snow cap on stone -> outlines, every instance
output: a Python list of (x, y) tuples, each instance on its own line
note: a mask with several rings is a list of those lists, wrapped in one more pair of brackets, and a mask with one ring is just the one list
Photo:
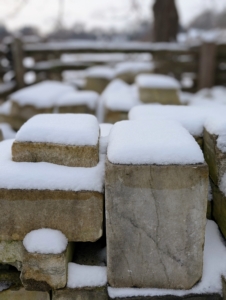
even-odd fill
[(176, 79), (169, 76), (156, 74), (141, 74), (136, 77), (136, 81), (137, 85), (141, 88), (160, 89), (180, 89), (180, 85), (178, 81)]

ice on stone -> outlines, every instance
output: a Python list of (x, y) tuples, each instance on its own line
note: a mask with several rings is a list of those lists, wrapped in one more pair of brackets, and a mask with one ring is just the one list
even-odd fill
[(136, 77), (136, 81), (137, 85), (141, 88), (160, 89), (180, 89), (180, 85), (178, 81), (175, 79), (169, 76), (156, 74), (141, 74)]
[(26, 250), (31, 253), (52, 254), (57, 254), (61, 253), (65, 251), (68, 243), (68, 241), (64, 234), (61, 231), (48, 228), (43, 228), (41, 229), (33, 230), (26, 235), (23, 241), (23, 244)]
[(204, 163), (204, 158), (201, 150), (194, 138), (190, 135), (188, 131), (177, 122), (160, 118), (154, 118), (150, 121), (124, 121), (116, 123), (111, 130), (107, 154), (109, 161), (114, 164), (156, 164), (160, 165), (179, 164), (195, 164)]

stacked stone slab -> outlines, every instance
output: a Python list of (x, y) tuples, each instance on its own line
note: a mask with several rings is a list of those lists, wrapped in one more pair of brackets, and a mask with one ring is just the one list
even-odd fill
[[(0, 144), (1, 151), (0, 166), (1, 164), (0, 177), (0, 263), (13, 265), (21, 271), (21, 279), (25, 288), (29, 290), (46, 290), (57, 289), (65, 287), (67, 280), (67, 265), (71, 257), (71, 243), (62, 254), (46, 254), (30, 253), (23, 248), (22, 241), (28, 232), (41, 228), (50, 228), (60, 230), (67, 238), (69, 242), (94, 242), (102, 236), (103, 228), (103, 174), (104, 162), (101, 155), (99, 161), (99, 126), (95, 117), (91, 115), (73, 114), (59, 114), (57, 115), (43, 115), (35, 116), (25, 124), (17, 134), (15, 142), (5, 141)], [(54, 158), (53, 152), (58, 153)], [(71, 158), (65, 161), (66, 156)], [(13, 159), (11, 159), (11, 150)]]
[(224, 187), (226, 168), (226, 140), (225, 136), (226, 130), (226, 124), (223, 116), (218, 115), (207, 120), (205, 127), (204, 134), (204, 153), (205, 159), (209, 167), (209, 171), (212, 193), (213, 202), (212, 209), (212, 214), (223, 234), (226, 238), (226, 223), (225, 221), (226, 195)]
[[(107, 247), (107, 258), (108, 282), (113, 287), (141, 287), (175, 289), (189, 289), (202, 277), (203, 251), (206, 217), (208, 182), (208, 171), (201, 150), (187, 131), (178, 124), (161, 120), (156, 120), (152, 122), (139, 122), (125, 121), (115, 124), (111, 131), (106, 164), (106, 179), (105, 183)], [(177, 138), (181, 143), (174, 143)]]
[(141, 74), (136, 77), (136, 84), (138, 85), (139, 89), (140, 100), (145, 103), (155, 103), (166, 104), (164, 105), (170, 104), (179, 105), (180, 103), (178, 93), (180, 86), (179, 82), (175, 79), (169, 76), (164, 75), (150, 74)]
[(86, 78), (85, 90), (91, 90), (96, 92), (100, 94), (103, 92), (106, 87), (114, 77), (115, 75), (113, 69), (109, 68), (111, 67), (103, 66), (95, 66), (97, 67), (92, 67), (86, 70), (86, 75), (85, 80)]

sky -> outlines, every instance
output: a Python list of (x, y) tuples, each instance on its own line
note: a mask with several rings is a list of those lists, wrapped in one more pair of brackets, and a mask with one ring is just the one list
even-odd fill
[[(45, 33), (51, 30), (56, 25), (60, 9), (62, 16), (62, 22), (64, 26), (69, 28), (75, 24), (85, 24), (85, 29), (100, 28), (121, 30), (119, 29), (131, 27), (137, 20), (146, 19), (152, 19), (151, 7), (154, 1), (155, 0), (0, 0), (0, 22), (6, 25), (8, 29), (12, 30), (29, 25), (38, 27), (41, 32)], [(193, 18), (206, 9), (210, 9), (214, 11), (221, 11), (225, 8), (226, 10), (226, 0), (175, 0), (179, 11), (181, 23), (186, 26)], [(134, 9), (131, 9), (132, 5), (132, 1), (138, 4)]]

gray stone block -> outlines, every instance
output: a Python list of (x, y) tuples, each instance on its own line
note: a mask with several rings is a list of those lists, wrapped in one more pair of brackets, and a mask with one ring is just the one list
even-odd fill
[(93, 287), (95, 288), (90, 288), (72, 289), (66, 288), (61, 290), (53, 291), (52, 300), (76, 300), (74, 299), (81, 300), (107, 300), (108, 298), (107, 290), (106, 287)]
[(50, 296), (48, 292), (32, 291), (27, 291), (23, 288), (18, 289), (20, 290), (12, 290), (10, 289), (0, 292), (0, 300), (50, 300)]

